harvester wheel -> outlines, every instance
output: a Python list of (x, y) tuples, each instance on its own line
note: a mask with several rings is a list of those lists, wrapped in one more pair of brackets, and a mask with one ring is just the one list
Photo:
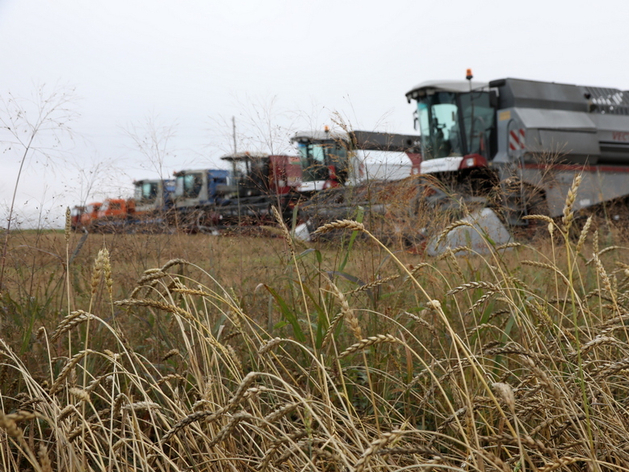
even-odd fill
[(200, 210), (197, 214), (195, 223), (196, 231), (200, 233), (216, 235), (219, 234), (219, 229), (216, 224), (218, 220), (218, 214), (214, 212), (211, 212)]

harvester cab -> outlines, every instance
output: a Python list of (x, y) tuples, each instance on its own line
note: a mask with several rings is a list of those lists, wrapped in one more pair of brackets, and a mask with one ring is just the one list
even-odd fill
[(174, 198), (175, 188), (175, 179), (143, 179), (145, 180), (134, 181), (134, 198), (136, 206), (136, 214), (140, 215), (145, 214), (157, 213), (166, 211), (172, 207)]
[(225, 155), (221, 159), (231, 164), (231, 174), (233, 178), (233, 187), (229, 189), (234, 196), (243, 197), (254, 197), (264, 195), (285, 195), (299, 187), (302, 176), (299, 160), (296, 156), (278, 155), (271, 155), (263, 153), (256, 153), (245, 152)]
[(421, 161), (420, 137), (415, 135), (406, 135), (380, 132), (354, 131), (339, 133), (332, 132), (327, 129), (322, 132), (299, 132), (292, 139), (301, 151), (304, 180), (301, 191), (310, 193), (311, 198), (301, 206), (304, 227), (299, 236), (308, 239), (313, 229), (332, 220), (356, 217), (357, 212), (368, 211), (364, 219), (374, 225), (387, 217), (388, 206), (387, 201), (395, 194), (407, 194), (415, 184), (410, 177), (419, 172)]
[(302, 175), (301, 185), (299, 190), (303, 193), (311, 193), (325, 189), (344, 185), (350, 177), (350, 160), (347, 141), (347, 136), (343, 133), (332, 132), (326, 127), (324, 131), (312, 131), (296, 133), (290, 140), (297, 145), (300, 156)]
[(236, 153), (223, 156), (222, 160), (230, 164), (232, 170), (199, 170), (176, 172), (176, 208), (182, 225), (194, 231), (205, 231), (214, 233), (229, 226), (245, 227), (258, 225), (270, 215), (272, 206), (278, 206), (283, 214), (290, 210), (290, 204), (296, 197), (301, 178), (301, 171), (298, 158), (293, 156), (246, 153)]
[(226, 192), (226, 188), (230, 187), (232, 179), (230, 171), (221, 169), (200, 169), (198, 170), (183, 170), (174, 173), (175, 179), (175, 189), (174, 193), (175, 201), (175, 206), (180, 209), (193, 208), (210, 204), (215, 204), (224, 198)]
[(75, 205), (71, 210), (71, 228), (73, 231), (77, 231), (82, 228), (81, 217), (86, 211), (86, 205)]
[(415, 99), (417, 103), (417, 120), (420, 130), (423, 161), (420, 168), (421, 174), (443, 174), (456, 172), (460, 177), (468, 170), (486, 167), (493, 158), (497, 150), (495, 119), (496, 111), (497, 91), (489, 89), (488, 84), (462, 81), (432, 81), (422, 83), (407, 94), (408, 100)]

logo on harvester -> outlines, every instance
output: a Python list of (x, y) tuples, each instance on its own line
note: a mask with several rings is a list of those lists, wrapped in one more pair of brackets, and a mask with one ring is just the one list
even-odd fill
[(509, 134), (509, 148), (511, 151), (524, 150), (525, 148), (525, 130), (521, 128), (517, 130), (511, 130)]

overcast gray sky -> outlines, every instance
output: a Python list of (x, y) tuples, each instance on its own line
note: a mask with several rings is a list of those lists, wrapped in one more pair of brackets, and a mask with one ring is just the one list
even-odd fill
[[(514, 77), (629, 89), (629, 34), (627, 28), (628, 0), (571, 1), (539, 0), (516, 1), (470, 0), (307, 1), (297, 0), (208, 0), (204, 1), (126, 0), (90, 1), (68, 0), (0, 0), (0, 96), (6, 104), (10, 97), (29, 99), (43, 86), (45, 95), (68, 92), (70, 116), (62, 117), (73, 134), (60, 133), (56, 145), (47, 130), (36, 144), (49, 151), (29, 157), (18, 189), (16, 210), (25, 224), (41, 217), (41, 224), (60, 226), (65, 207), (109, 196), (129, 195), (133, 178), (157, 178), (160, 169), (138, 150), (131, 136), (142, 137), (151, 123), (161, 141), (167, 137), (163, 174), (186, 168), (219, 166), (218, 156), (231, 149), (231, 116), (236, 118), (239, 150), (267, 150), (271, 136), (275, 153), (291, 151), (287, 137), (298, 129), (331, 125), (340, 116), (356, 129), (413, 133), (412, 105), (407, 104), (404, 93), (419, 82), (434, 79), (462, 79), (470, 66), (478, 80)], [(22, 154), (19, 146), (6, 144), (10, 138), (5, 132), (0, 164), (0, 213), (4, 225)]]

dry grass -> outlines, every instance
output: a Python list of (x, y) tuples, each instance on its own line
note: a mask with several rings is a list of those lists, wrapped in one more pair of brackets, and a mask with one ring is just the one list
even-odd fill
[[(433, 260), (384, 247), (361, 223), (341, 222), (326, 229), (348, 233), (342, 242), (305, 248), (276, 239), (174, 235), (91, 236), (65, 272), (65, 235), (44, 235), (24, 249), (15, 235), (8, 281), (2, 295), (0, 457), (0, 470), (298, 471), (476, 470), (480, 471), (625, 470), (629, 467), (629, 417), (627, 413), (629, 354), (629, 263), (625, 245), (591, 221), (576, 239), (569, 234), (575, 221), (569, 209), (550, 234), (534, 248), (523, 244), (481, 256), (456, 257), (452, 252)], [(70, 255), (81, 235), (73, 235), (68, 243)], [(366, 235), (365, 241), (351, 239), (354, 230)], [(40, 308), (29, 311), (26, 295)], [(7, 315), (18, 308), (27, 319)]]

